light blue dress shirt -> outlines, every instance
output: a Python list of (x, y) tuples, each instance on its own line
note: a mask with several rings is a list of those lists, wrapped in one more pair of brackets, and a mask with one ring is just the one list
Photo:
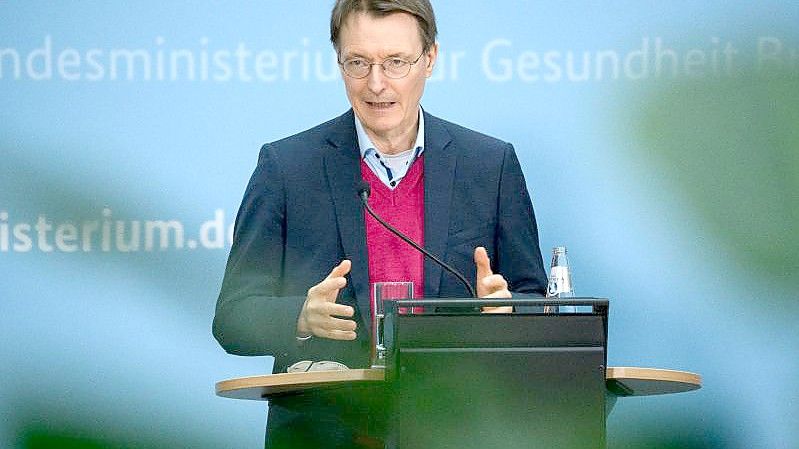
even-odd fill
[(364, 129), (363, 125), (354, 113), (355, 125), (361, 157), (380, 180), (391, 189), (394, 189), (404, 177), (412, 164), (422, 153), (424, 149), (424, 115), (420, 106), (419, 108), (419, 123), (416, 140), (412, 148), (405, 152), (395, 156), (391, 156), (379, 153)]

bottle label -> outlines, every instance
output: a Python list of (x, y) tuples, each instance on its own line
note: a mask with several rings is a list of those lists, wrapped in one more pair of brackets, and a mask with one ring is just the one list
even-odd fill
[(564, 266), (553, 266), (550, 271), (550, 275), (548, 281), (547, 296), (552, 297), (560, 296), (561, 297), (571, 295), (572, 289), (568, 267)]

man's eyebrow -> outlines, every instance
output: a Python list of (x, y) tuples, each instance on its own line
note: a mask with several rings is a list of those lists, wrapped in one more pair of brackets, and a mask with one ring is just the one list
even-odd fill
[(411, 57), (410, 54), (403, 52), (395, 52), (386, 56), (384, 59), (392, 58), (396, 58), (398, 57), (402, 59), (407, 59)]
[[(402, 51), (397, 51), (388, 54), (379, 58), (380, 61), (393, 58), (408, 59), (412, 58), (411, 55)], [(353, 51), (348, 53), (342, 53), (341, 56), (342, 60), (351, 59), (361, 59), (370, 60), (372, 59), (357, 51)]]
[(340, 56), (344, 59), (348, 59), (355, 58), (366, 59), (363, 55), (357, 52), (343, 52)]

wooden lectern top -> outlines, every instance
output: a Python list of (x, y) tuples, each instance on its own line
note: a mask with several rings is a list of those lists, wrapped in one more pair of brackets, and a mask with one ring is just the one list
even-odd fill
[[(216, 384), (216, 395), (227, 398), (255, 400), (267, 400), (273, 396), (296, 393), (311, 389), (329, 388), (347, 384), (365, 382), (384, 382), (384, 369), (352, 369), (339, 371), (320, 371), (296, 373), (283, 373), (237, 378), (221, 381)], [(617, 396), (638, 396), (676, 393), (690, 391), (701, 388), (701, 377), (697, 374), (689, 372), (651, 368), (623, 367), (608, 367), (606, 371), (606, 384), (609, 392)]]
[(331, 387), (348, 383), (384, 381), (384, 374), (383, 369), (351, 369), (336, 371), (318, 371), (294, 373), (283, 373), (237, 378), (216, 382), (216, 392), (218, 396), (236, 399), (267, 400), (269, 396), (299, 392), (310, 389)]
[(606, 371), (606, 384), (609, 391), (618, 396), (640, 396), (677, 393), (695, 390), (701, 388), (701, 376), (692, 372), (650, 368), (628, 367), (608, 367)]

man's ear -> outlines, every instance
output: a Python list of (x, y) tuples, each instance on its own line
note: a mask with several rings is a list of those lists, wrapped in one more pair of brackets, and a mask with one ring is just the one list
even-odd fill
[(430, 77), (433, 71), (438, 54), (438, 43), (436, 42), (427, 50), (427, 65), (425, 71), (425, 76)]

